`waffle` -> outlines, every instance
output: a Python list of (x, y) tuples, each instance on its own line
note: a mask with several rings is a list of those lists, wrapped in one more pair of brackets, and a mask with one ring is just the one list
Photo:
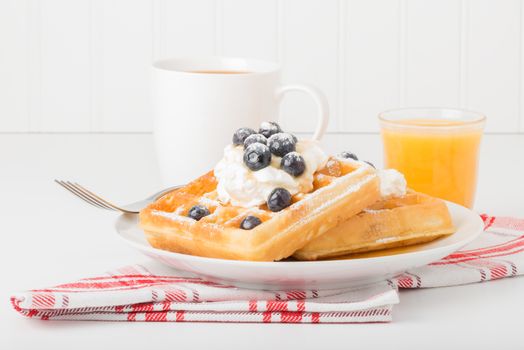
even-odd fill
[[(276, 261), (288, 257), (306, 244), (380, 199), (379, 180), (374, 168), (364, 163), (330, 157), (325, 167), (314, 174), (313, 189), (310, 193), (294, 195), (290, 206), (278, 212), (272, 212), (264, 205), (253, 209), (221, 204), (217, 199), (217, 181), (212, 171), (204, 175), (178, 190), (171, 192), (150, 205), (140, 213), (140, 225), (145, 232), (147, 239), (152, 246), (160, 249), (199, 256), (238, 260), (263, 261)], [(212, 213), (197, 221), (187, 217), (188, 210), (195, 204), (205, 205)], [(240, 223), (248, 215), (255, 215), (263, 222), (252, 230), (239, 229)]]
[(337, 257), (355, 253), (359, 253), (401, 247), (421, 243), (428, 242), (453, 233), (454, 229), (447, 206), (444, 201), (417, 192), (410, 192), (402, 197), (385, 199), (378, 202), (312, 241), (294, 253), (293, 257), (299, 260), (313, 260)]

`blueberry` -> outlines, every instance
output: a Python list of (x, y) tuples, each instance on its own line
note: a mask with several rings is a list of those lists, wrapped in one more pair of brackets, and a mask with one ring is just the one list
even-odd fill
[(239, 227), (245, 230), (250, 230), (261, 224), (262, 222), (258, 217), (249, 215), (250, 216), (246, 216), (242, 221)]
[(278, 133), (271, 136), (268, 140), (268, 145), (271, 153), (277, 156), (282, 157), (288, 153), (295, 151), (295, 147), (296, 143), (293, 138), (291, 134), (287, 133)]
[(363, 161), (372, 167), (376, 169), (377, 168), (373, 165), (375, 164), (372, 164), (372, 163), (368, 161)]
[(291, 204), (291, 194), (286, 189), (282, 188), (277, 188), (272, 191), (268, 197), (267, 201), (267, 205), (270, 210), (274, 212), (277, 212), (287, 207)]
[(298, 143), (298, 138), (293, 134), (291, 134), (292, 137), (296, 145), (297, 141)]
[(271, 160), (271, 153), (268, 146), (261, 143), (253, 143), (246, 148), (244, 154), (243, 159), (244, 163), (247, 167), (253, 171), (257, 171), (266, 167), (270, 164)]
[(188, 216), (193, 219), (197, 221), (198, 221), (202, 218), (210, 214), (210, 213), (209, 209), (204, 206), (200, 205), (194, 205), (189, 211)]
[(260, 124), (259, 133), (261, 134), (267, 138), (268, 138), (274, 134), (282, 132), (282, 131), (279, 125), (275, 122), (263, 122)]
[(353, 153), (345, 151), (344, 151), (340, 153), (339, 152), (338, 157), (348, 159), (352, 159), (356, 161), (358, 161), (358, 157)]
[(267, 144), (267, 140), (266, 137), (260, 134), (252, 134), (245, 139), (244, 144), (244, 149), (245, 149), (251, 144), (256, 143), (260, 143), (265, 145)]
[(253, 129), (249, 128), (240, 128), (238, 129), (237, 129), (233, 136), (232, 140), (234, 145), (242, 145), (247, 137), (251, 135), (256, 133)]
[(293, 176), (300, 176), (304, 171), (306, 166), (303, 157), (299, 153), (295, 152), (290, 152), (285, 155), (281, 160), (280, 167), (289, 174)]

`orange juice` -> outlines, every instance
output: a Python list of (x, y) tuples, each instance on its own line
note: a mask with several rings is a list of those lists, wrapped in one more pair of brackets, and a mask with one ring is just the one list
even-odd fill
[(448, 200), (472, 208), (477, 180), (478, 159), (479, 147), (482, 134), (483, 118), (480, 126), (469, 122), (441, 119), (402, 119), (389, 124), (383, 121), (382, 127), (385, 167), (397, 169), (405, 175), (409, 187), (417, 191)]

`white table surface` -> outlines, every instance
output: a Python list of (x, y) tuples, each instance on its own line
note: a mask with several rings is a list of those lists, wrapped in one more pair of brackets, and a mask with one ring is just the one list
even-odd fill
[[(110, 349), (112, 344), (116, 348), (137, 349), (197, 348), (218, 349), (306, 348), (324, 349), (337, 345), (359, 349), (384, 347), (396, 349), (441, 349), (446, 347), (471, 349), (523, 349), (522, 314), (524, 307), (524, 277), (520, 277), (473, 285), (433, 289), (402, 291), (400, 295), (401, 303), (394, 308), (392, 324), (332, 325), (297, 325), (156, 323), (46, 322), (22, 318), (11, 309), (8, 298), (12, 291), (47, 286), (84, 277), (124, 265), (143, 261), (147, 259), (123, 244), (113, 232), (114, 214), (95, 209), (74, 198), (51, 181), (55, 178), (72, 179), (116, 201), (126, 202), (142, 197), (159, 189), (160, 185), (151, 134), (113, 135), (16, 135), (0, 134), (0, 212), (2, 235), (0, 254), (3, 276), (0, 291), (0, 349)], [(489, 135), (484, 138), (476, 210), (492, 214), (524, 217), (524, 135)], [(377, 135), (329, 135), (325, 142), (327, 150), (333, 152), (345, 149), (354, 151), (361, 156), (380, 164), (380, 143)]]

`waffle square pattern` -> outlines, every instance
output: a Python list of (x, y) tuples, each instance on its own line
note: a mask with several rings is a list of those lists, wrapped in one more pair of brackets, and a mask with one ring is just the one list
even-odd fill
[[(277, 261), (289, 257), (318, 237), (380, 200), (380, 185), (376, 170), (371, 166), (363, 162), (331, 157), (323, 168), (314, 174), (313, 188), (311, 192), (294, 195), (290, 206), (278, 212), (271, 212), (266, 205), (249, 208), (233, 206), (229, 203), (221, 203), (217, 198), (217, 181), (212, 171), (198, 178), (180, 189), (172, 191), (147, 207), (140, 214), (140, 224), (146, 235), (148, 241), (154, 248), (205, 257), (238, 260), (261, 261)], [(210, 214), (197, 221), (188, 216), (189, 209), (195, 205), (202, 205), (209, 209)], [(263, 222), (251, 230), (240, 229), (240, 224), (245, 217), (251, 215), (258, 217)]]

